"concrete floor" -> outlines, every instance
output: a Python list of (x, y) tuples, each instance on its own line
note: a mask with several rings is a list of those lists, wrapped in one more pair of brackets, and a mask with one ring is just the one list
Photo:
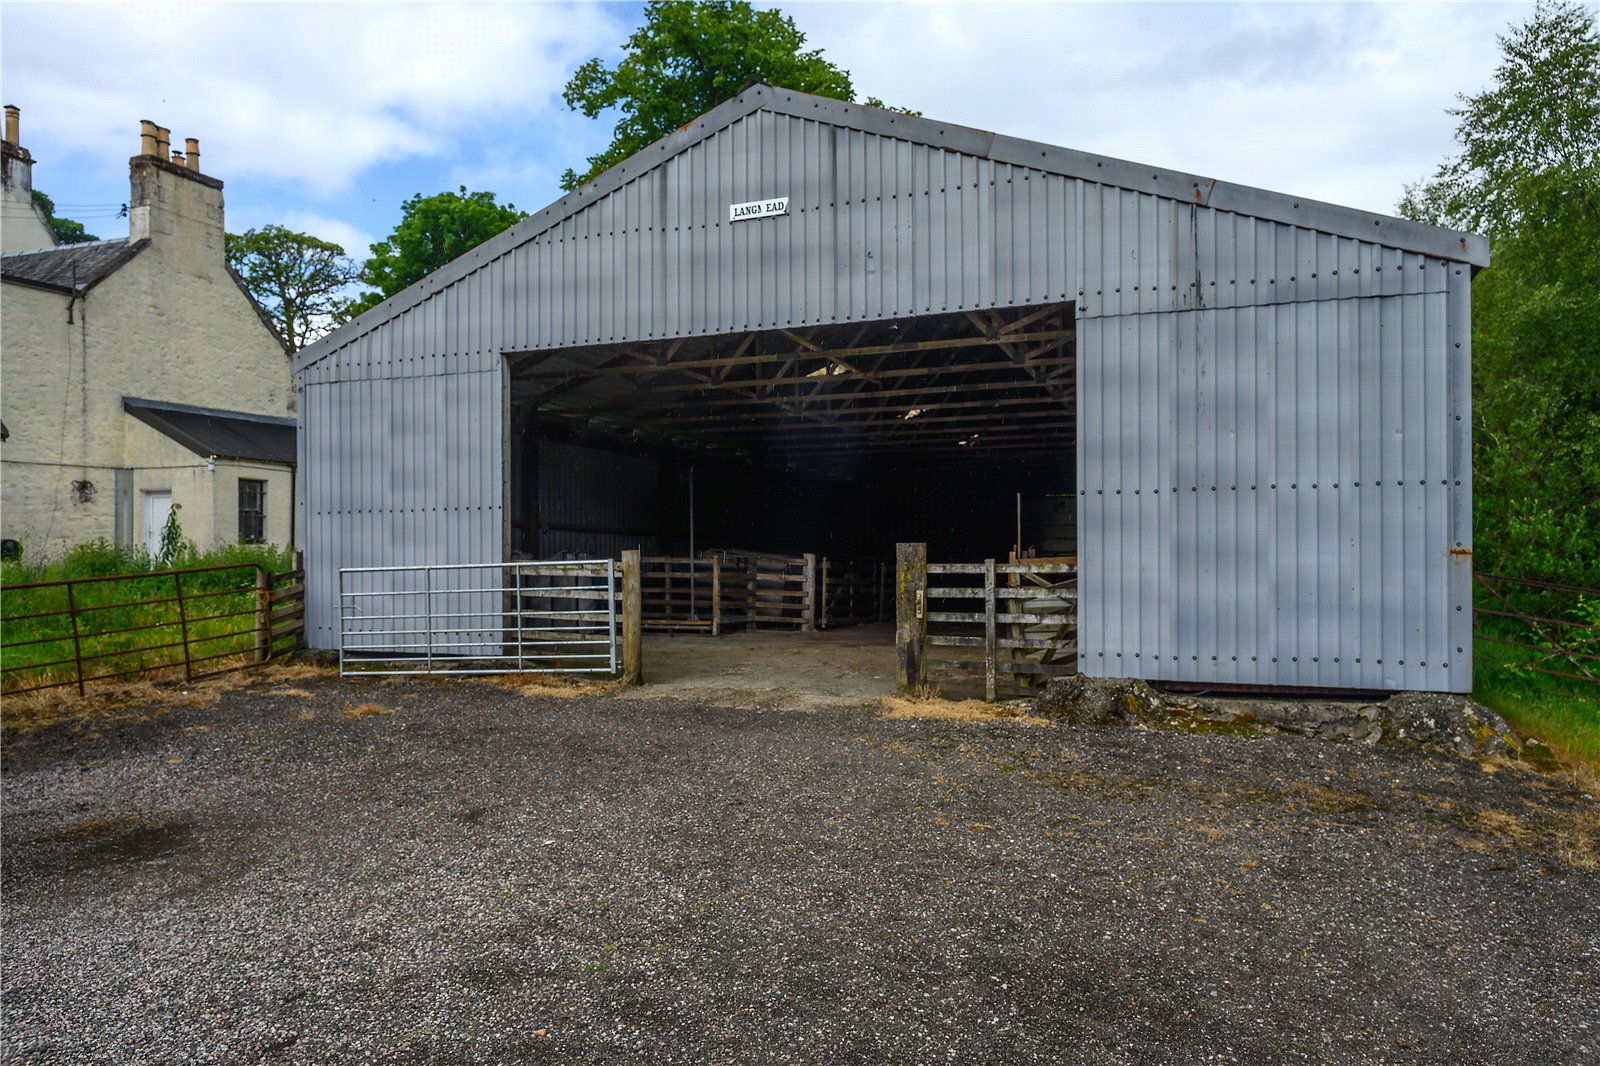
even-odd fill
[(894, 624), (882, 623), (809, 633), (786, 630), (763, 630), (732, 633), (717, 637), (676, 633), (645, 633), (643, 651), (643, 679), (650, 696), (678, 696), (716, 704), (811, 709), (864, 704), (895, 692)]

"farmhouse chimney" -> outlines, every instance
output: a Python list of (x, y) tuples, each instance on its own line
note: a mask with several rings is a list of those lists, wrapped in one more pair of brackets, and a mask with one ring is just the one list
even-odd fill
[(140, 154), (130, 159), (129, 239), (148, 240), (168, 249), (177, 262), (189, 264), (183, 269), (208, 270), (223, 263), (224, 238), (222, 182), (199, 172), (199, 139), (187, 137), (184, 150), (172, 147), (170, 130), (151, 121), (141, 120)]
[(14, 105), (5, 105), (4, 137), (0, 142), (0, 200), (4, 203), (5, 224), (0, 230), (0, 252), (32, 251), (55, 246), (58, 240), (48, 219), (33, 198), (31, 174), (34, 160), (30, 152), (19, 143), (20, 109)]
[[(31, 172), (34, 161), (30, 152), (19, 144), (20, 109), (14, 105), (5, 105), (5, 123), (3, 144), (0, 144), (0, 153), (3, 157), (3, 183), (7, 201), (16, 198), (20, 204), (24, 202), (31, 204), (32, 191)], [(19, 233), (23, 227), (17, 226)]]

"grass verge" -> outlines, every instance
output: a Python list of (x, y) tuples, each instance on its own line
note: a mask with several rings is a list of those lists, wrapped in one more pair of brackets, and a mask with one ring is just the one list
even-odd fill
[[(179, 585), (173, 577), (151, 575), (159, 564), (142, 553), (99, 542), (79, 546), (58, 559), (32, 563), (8, 560), (0, 570), (0, 668), (7, 693), (76, 680), (76, 662), (81, 656), (87, 680), (114, 676), (126, 681), (148, 679), (185, 662), (184, 635), (188, 634), (188, 656), (197, 661), (196, 673), (222, 668), (231, 657), (253, 655), (255, 639), (255, 565), (274, 573), (292, 567), (291, 553), (266, 547), (238, 545), (203, 554), (187, 552), (173, 562), (173, 568), (228, 567), (184, 576), (181, 588), (184, 602), (178, 602)], [(38, 588), (22, 587), (32, 583), (101, 578), (71, 589), (59, 584)]]
[(1479, 640), (1475, 642), (1473, 698), (1499, 713), (1519, 734), (1537, 737), (1563, 760), (1600, 769), (1600, 685), (1520, 671), (1514, 668), (1518, 650)]

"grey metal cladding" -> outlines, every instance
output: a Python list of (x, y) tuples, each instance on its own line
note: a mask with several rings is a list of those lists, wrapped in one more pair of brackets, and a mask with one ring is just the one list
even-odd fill
[[(636, 252), (627, 258), (646, 286), (669, 263), (682, 269), (684, 248), (667, 235), (693, 236), (723, 252), (777, 240), (771, 232), (732, 238), (725, 214), (728, 193), (743, 193), (767, 177), (802, 180), (807, 163), (815, 168), (812, 193), (837, 189), (840, 179), (853, 176), (866, 183), (887, 177), (881, 170), (868, 171), (865, 158), (852, 159), (853, 171), (829, 154), (833, 140), (850, 135), (896, 153), (913, 164), (939, 154), (1072, 182), (1088, 183), (1361, 240), (1481, 266), (1487, 265), (1487, 245), (1482, 237), (1169, 170), (765, 86), (757, 85), (458, 259), (296, 356), (297, 371), (327, 358), (335, 350), (508, 257), (602, 203), (609, 218), (626, 217), (621, 248), (611, 240), (618, 228), (589, 220), (576, 241), (608, 235), (606, 254), (619, 255), (631, 240)], [(536, 323), (513, 328), (514, 315), (500, 313), (492, 323), (478, 317), (458, 320), (468, 333), (467, 346), (480, 348), (486, 332), (521, 338), (503, 347), (531, 350), (573, 341), (542, 339)], [(767, 134), (758, 153), (724, 135), (753, 121)], [(642, 336), (613, 323), (643, 309), (628, 305), (628, 311), (607, 313), (606, 330), (593, 323), (589, 333), (619, 333), (631, 340)], [(855, 196), (811, 197), (814, 211), (829, 202), (845, 213), (860, 205)], [(580, 242), (561, 246), (562, 265), (572, 267), (585, 256)], [(472, 296), (456, 295), (455, 310), (504, 311), (499, 305), (470, 307)], [(909, 176), (931, 200), (933, 180), (919, 184), (916, 172), (893, 174), (899, 182)], [(664, 224), (652, 230), (648, 210), (653, 205)], [(686, 208), (699, 218), (687, 226), (680, 222)], [(979, 211), (994, 207), (993, 201), (972, 206)], [(671, 178), (659, 173), (664, 166), (676, 171)], [(904, 192), (904, 183), (882, 186)], [(959, 197), (945, 208), (968, 204)], [(496, 269), (491, 288), (504, 276)]]
[(300, 396), (302, 416), (317, 427), (302, 441), (300, 487), (307, 551), (307, 641), (315, 648), (337, 647), (338, 626), (337, 574), (340, 567), (413, 565), (502, 559), (501, 370), (487, 372), (353, 380), (305, 385)]
[[(1486, 259), (1482, 239), (919, 119), (757, 87), (468, 255), (300, 356), (311, 640), (336, 639), (337, 607), (329, 592), (338, 566), (481, 561), (502, 558), (503, 353), (1066, 300), (1077, 303), (1082, 657), (1087, 673), (1205, 682), (1466, 690), (1470, 687), (1470, 276)], [(788, 216), (729, 224), (728, 204), (787, 194)]]
[(1468, 691), (1471, 677), (1469, 563), (1470, 535), (1459, 500), (1467, 479), (1451, 411), (1449, 294), (1418, 293), (1084, 320), (1080, 325), (1081, 651), (1085, 673), (1213, 683)]

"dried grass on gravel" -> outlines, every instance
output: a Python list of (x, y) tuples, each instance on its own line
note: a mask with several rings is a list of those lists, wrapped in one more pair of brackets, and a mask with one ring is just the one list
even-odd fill
[(616, 692), (626, 687), (626, 682), (619, 680), (600, 682), (567, 675), (553, 674), (505, 674), (482, 678), (485, 683), (530, 697), (572, 698), (602, 696)]
[(271, 682), (286, 682), (336, 677), (336, 668), (305, 662), (291, 661), (282, 663), (269, 663), (254, 672), (255, 676)]
[[(240, 666), (208, 678), (186, 683), (167, 669), (144, 677), (90, 682), (81, 697), (74, 685), (34, 692), (5, 695), (0, 701), (0, 723), (6, 737), (21, 737), (56, 724), (70, 722), (84, 723), (148, 717), (179, 707), (202, 708), (216, 704), (224, 695), (262, 681), (276, 683), (330, 677), (332, 669), (299, 662), (273, 663), (257, 667), (245, 666), (242, 659), (207, 664), (217, 669)], [(290, 696), (311, 696), (305, 689), (288, 687), (274, 694)]]
[(1558, 775), (1588, 799), (1588, 806), (1574, 814), (1558, 848), (1561, 858), (1574, 867), (1589, 873), (1600, 872), (1600, 770), (1587, 764), (1579, 764)]
[(226, 694), (249, 685), (253, 678), (245, 671), (233, 671), (190, 683), (133, 679), (91, 683), (82, 697), (74, 686), (5, 696), (0, 704), (0, 722), (7, 737), (23, 736), (59, 723), (141, 718), (163, 713), (175, 707), (203, 708), (214, 705)]
[(385, 716), (394, 714), (394, 710), (372, 702), (357, 704), (348, 703), (343, 707), (342, 714), (349, 719), (377, 716)]
[(1029, 714), (1017, 707), (1004, 704), (993, 704), (974, 699), (958, 700), (944, 700), (933, 697), (919, 699), (895, 696), (880, 697), (884, 718), (893, 720), (910, 719), (926, 719), (975, 723), (995, 721), (1005, 721), (1032, 727), (1053, 727), (1054, 723), (1047, 719)]

